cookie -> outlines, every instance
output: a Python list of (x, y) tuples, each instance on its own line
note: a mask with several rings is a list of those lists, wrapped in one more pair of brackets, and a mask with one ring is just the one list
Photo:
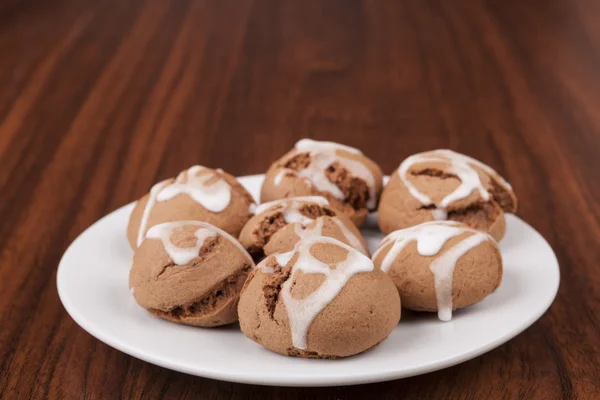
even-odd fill
[(203, 221), (220, 228), (237, 238), (244, 224), (251, 218), (250, 208), (255, 204), (253, 198), (234, 177), (219, 169), (215, 170), (199, 166), (193, 166), (187, 170), (183, 171), (174, 179), (169, 179), (155, 185), (150, 192), (139, 200), (131, 214), (127, 231), (127, 236), (132, 249), (138, 247), (143, 240), (148, 229), (160, 223), (186, 220)]
[(379, 197), (383, 184), (381, 170), (377, 164), (365, 156), (357, 149), (347, 146), (331, 142), (321, 142), (308, 139), (301, 139), (293, 149), (271, 165), (267, 172), (261, 191), (261, 202), (268, 202), (287, 197), (319, 195), (328, 199), (332, 207), (341, 211), (353, 221), (358, 228), (365, 223), (369, 211), (376, 209)]
[(375, 268), (371, 260), (359, 251), (332, 238), (324, 237), (310, 237), (297, 243), (293, 251), (269, 256), (251, 273), (243, 288), (238, 307), (240, 326), (246, 336), (270, 350), (284, 355), (308, 358), (324, 358), (331, 359), (349, 356), (369, 350), (385, 339), (396, 326), (400, 318), (400, 299), (395, 285), (385, 273)]
[(434, 220), (451, 220), (464, 223), (473, 228), (488, 233), (499, 241), (505, 234), (505, 220), (504, 213), (514, 213), (517, 209), (517, 200), (511, 186), (490, 167), (470, 157), (448, 150), (435, 150), (414, 155), (404, 160), (398, 169), (392, 174), (389, 182), (383, 191), (379, 207), (378, 221), (381, 230), (386, 233)]
[(255, 214), (244, 227), (240, 235), (240, 241), (256, 261), (271, 254), (290, 251), (300, 239), (315, 236), (326, 236), (334, 238), (357, 249), (364, 254), (369, 255), (367, 245), (355, 225), (341, 212), (330, 207), (328, 200), (319, 196), (306, 196), (277, 200), (259, 205), (255, 210)]
[(476, 303), (482, 300), (495, 290), (501, 282), (503, 270), (502, 258), (498, 246), (491, 236), (454, 221), (433, 221), (391, 233), (384, 239), (372, 257), (376, 266), (389, 275), (397, 286), (404, 308), (419, 311), (437, 312), (440, 319), (446, 321), (451, 319), (452, 310), (462, 308)]
[(158, 317), (177, 323), (205, 327), (221, 326), (237, 321), (237, 306), (240, 292), (247, 276), (254, 267), (253, 260), (236, 239), (220, 229), (207, 223), (195, 221), (178, 221), (154, 225), (148, 231), (145, 239), (135, 251), (129, 281), (132, 294), (139, 305)]

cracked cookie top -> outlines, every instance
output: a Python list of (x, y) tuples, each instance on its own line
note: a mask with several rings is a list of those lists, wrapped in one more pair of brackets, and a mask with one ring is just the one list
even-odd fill
[(261, 191), (261, 201), (270, 201), (286, 197), (318, 195), (328, 199), (332, 207), (344, 212), (358, 227), (364, 224), (368, 212), (376, 208), (379, 196), (383, 185), (381, 168), (355, 148), (331, 142), (321, 142), (308, 139), (301, 139), (292, 150), (273, 163), (267, 172)]
[(379, 223), (381, 230), (385, 233), (434, 220), (452, 220), (464, 223), (473, 228), (489, 233), (498, 240), (503, 236), (505, 228), (504, 212), (515, 212), (517, 208), (517, 201), (511, 186), (492, 168), (470, 157), (448, 150), (435, 150), (413, 155), (402, 162), (400, 166), (391, 176), (390, 181), (383, 191), (379, 208)]
[(156, 225), (149, 229), (145, 239), (135, 253), (130, 274), (130, 285), (134, 297), (138, 304), (157, 316), (177, 322), (202, 326), (215, 326), (233, 322), (238, 318), (235, 309), (240, 292), (248, 273), (255, 267), (252, 259), (237, 240), (222, 230), (207, 223), (195, 221), (179, 221)]

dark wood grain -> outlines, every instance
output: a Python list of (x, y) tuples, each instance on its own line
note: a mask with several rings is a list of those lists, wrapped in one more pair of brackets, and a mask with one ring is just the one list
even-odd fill
[[(595, 0), (467, 1), (284, 1), (0, 0), (0, 398), (158, 398), (265, 399), (336, 398), (557, 399), (600, 399), (600, 2)], [(494, 166), (510, 180), (521, 200), (520, 215), (542, 233), (556, 251), (561, 265), (562, 282), (556, 302), (537, 323), (508, 343), (476, 359), (442, 371), (403, 380), (357, 387), (292, 389), (231, 384), (177, 373), (134, 359), (99, 342), (76, 325), (60, 305), (55, 285), (56, 265), (69, 243), (100, 216), (142, 195), (155, 182), (196, 163), (219, 167), (237, 175), (259, 173), (303, 136), (333, 140), (359, 147), (390, 173), (405, 156), (427, 149), (446, 147), (470, 154)]]

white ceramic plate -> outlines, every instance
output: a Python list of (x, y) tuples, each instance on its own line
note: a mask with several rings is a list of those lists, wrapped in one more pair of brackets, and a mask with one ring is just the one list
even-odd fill
[[(553, 301), (559, 285), (559, 270), (556, 257), (547, 242), (529, 225), (517, 217), (508, 214), (506, 236), (500, 245), (505, 265), (503, 282), (495, 292), (479, 304), (455, 312), (451, 322), (440, 322), (435, 314), (403, 313), (400, 323), (386, 341), (367, 353), (341, 360), (311, 360), (286, 357), (270, 352), (245, 337), (236, 325), (213, 329), (197, 328), (174, 324), (154, 317), (136, 305), (128, 289), (128, 275), (133, 253), (125, 237), (126, 226), (133, 204), (129, 204), (115, 211), (96, 222), (77, 238), (65, 253), (60, 263), (57, 276), (58, 291), (65, 308), (77, 323), (96, 338), (115, 348), (140, 359), (171, 369), (195, 375), (229, 381), (267, 385), (296, 386), (325, 386), (359, 384), (396, 379), (438, 370), (471, 359), (500, 345), (526, 329), (544, 313)], [(372, 251), (384, 235), (376, 230), (375, 219), (371, 216), (367, 227), (363, 232)], [(263, 176), (249, 176), (238, 179), (254, 196), (258, 195)]]

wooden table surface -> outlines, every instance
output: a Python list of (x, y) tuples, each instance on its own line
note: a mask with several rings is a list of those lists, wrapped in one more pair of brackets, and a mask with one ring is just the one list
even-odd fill
[[(276, 1), (0, 0), (0, 398), (156, 398), (267, 399), (336, 398), (556, 399), (600, 399), (600, 56), (600, 2), (594, 0), (382, 1)], [(259, 173), (303, 136), (337, 141), (361, 148), (389, 173), (409, 154), (433, 148), (452, 148), (485, 161), (499, 170), (513, 185), (521, 201), (519, 215), (541, 232), (557, 253), (563, 277), (557, 299), (547, 313), (527, 331), (485, 355), (446, 370), (397, 381), (353, 387), (325, 388), (275, 388), (226, 383), (177, 373), (132, 358), (96, 340), (73, 322), (59, 302), (55, 281), (57, 263), (71, 241), (98, 218), (144, 194), (152, 184), (196, 163), (222, 168), (236, 175)]]

